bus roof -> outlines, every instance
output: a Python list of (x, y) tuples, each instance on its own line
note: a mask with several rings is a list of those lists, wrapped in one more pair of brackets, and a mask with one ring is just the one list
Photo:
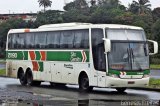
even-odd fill
[(127, 25), (113, 24), (99, 24), (83, 23), (62, 23), (60, 24), (53, 24), (43, 25), (38, 28), (32, 29), (12, 29), (7, 33), (17, 33), (32, 32), (47, 31), (61, 30), (65, 30), (78, 29), (94, 28), (101, 28), (116, 29), (132, 29), (139, 30), (143, 30), (143, 28), (134, 26)]

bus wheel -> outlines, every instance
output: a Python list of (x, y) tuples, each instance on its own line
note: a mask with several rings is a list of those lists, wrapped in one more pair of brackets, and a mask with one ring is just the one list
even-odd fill
[(31, 86), (33, 85), (33, 76), (31, 71), (28, 71), (26, 74), (27, 84)]
[(28, 71), (26, 74), (27, 84), (30, 86), (40, 86), (41, 82), (42, 81), (35, 81), (33, 80), (33, 76), (31, 71)]
[(89, 86), (89, 80), (87, 76), (85, 75), (80, 79), (79, 86), (80, 91), (84, 92), (89, 91), (90, 91), (94, 88), (91, 86)]
[(120, 88), (116, 88), (116, 90), (120, 93), (125, 93), (123, 92), (127, 89), (124, 87)]
[(20, 80), (21, 85), (26, 85), (27, 83), (27, 82), (24, 72), (20, 72), (18, 76), (19, 78), (19, 82)]

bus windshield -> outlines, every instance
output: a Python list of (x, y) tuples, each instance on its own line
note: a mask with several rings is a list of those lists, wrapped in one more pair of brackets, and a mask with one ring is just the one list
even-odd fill
[(142, 42), (141, 43), (139, 42), (130, 43), (124, 42), (112, 42), (112, 46), (111, 51), (108, 55), (109, 63), (109, 68), (113, 69), (124, 70), (135, 70), (139, 71), (142, 70), (149, 69), (149, 61), (148, 52), (147, 54), (148, 50), (145, 48), (147, 48), (147, 44), (146, 44)]
[[(119, 33), (116, 32), (118, 31), (113, 30), (115, 31), (109, 31), (107, 34), (107, 35), (111, 41), (111, 50), (108, 54), (109, 68), (112, 69), (119, 70), (124, 71), (122, 70), (129, 71), (134, 70), (139, 71), (146, 70), (144, 69), (149, 69), (149, 61), (148, 48), (148, 44), (146, 43), (144, 33), (142, 31), (138, 31), (132, 30), (134, 31), (128, 30), (118, 30)], [(114, 36), (115, 35), (122, 35), (123, 39), (122, 41), (122, 37), (119, 41), (117, 36), (115, 39)], [(136, 37), (132, 37), (131, 34), (132, 36), (135, 31), (135, 36), (138, 36)], [(114, 35), (113, 36), (110, 37), (110, 35)], [(137, 37), (137, 41), (136, 39)], [(124, 40), (125, 39), (127, 40)]]

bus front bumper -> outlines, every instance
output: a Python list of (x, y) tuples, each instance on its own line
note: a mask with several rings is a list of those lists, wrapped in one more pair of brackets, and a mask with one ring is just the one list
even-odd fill
[(148, 85), (149, 83), (149, 77), (145, 78), (137, 79), (123, 79), (117, 78), (109, 77), (105, 80), (107, 80), (106, 83), (106, 87), (144, 87)]

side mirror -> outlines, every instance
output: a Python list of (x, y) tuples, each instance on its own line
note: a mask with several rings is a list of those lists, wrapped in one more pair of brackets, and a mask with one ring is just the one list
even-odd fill
[(158, 43), (157, 42), (152, 40), (148, 40), (149, 43), (152, 43), (153, 47), (152, 46), (153, 50), (154, 48), (153, 53), (149, 53), (149, 55), (153, 55), (158, 53)]
[(106, 53), (111, 51), (111, 41), (109, 39), (103, 38), (104, 42), (105, 49), (105, 53)]

